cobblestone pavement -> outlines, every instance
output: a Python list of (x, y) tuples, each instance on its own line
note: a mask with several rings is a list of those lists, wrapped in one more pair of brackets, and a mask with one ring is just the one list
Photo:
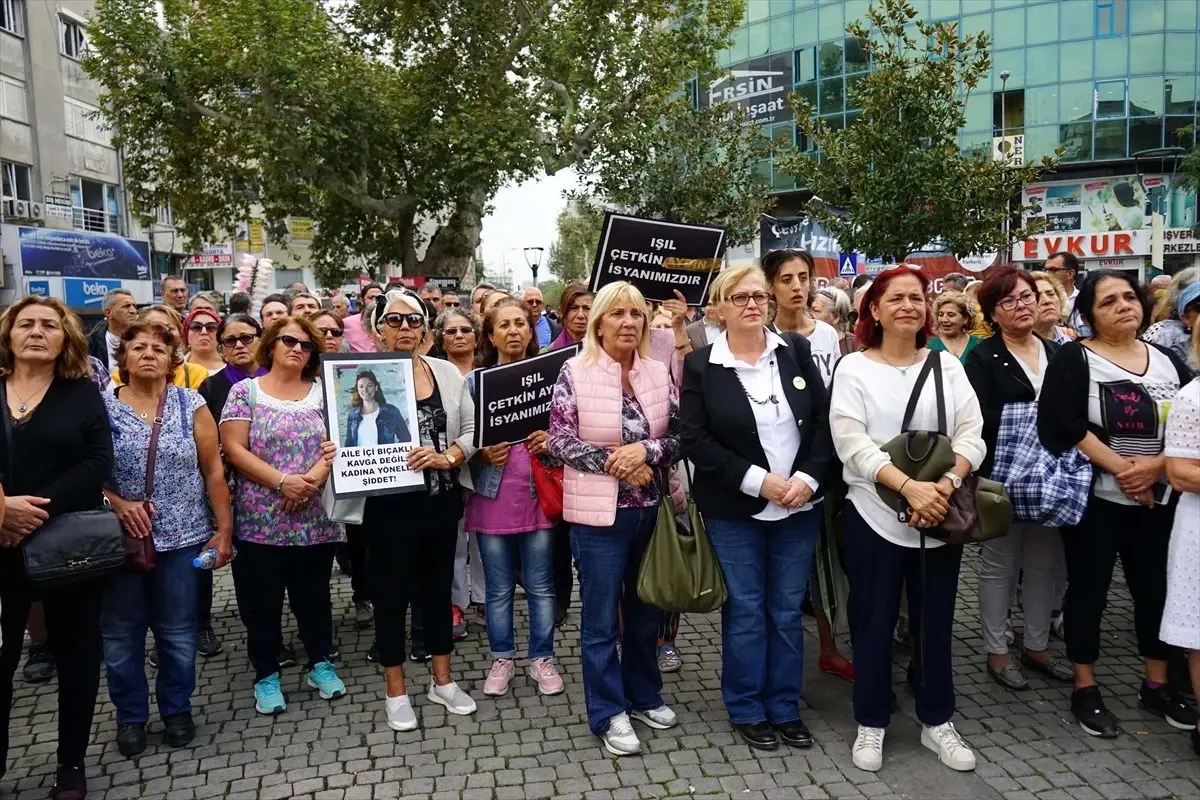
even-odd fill
[[(849, 748), (855, 734), (848, 683), (816, 672), (815, 639), (809, 639), (805, 713), (818, 743), (812, 750), (759, 753), (739, 743), (729, 727), (719, 697), (719, 618), (714, 615), (685, 618), (679, 640), (686, 664), (681, 672), (665, 677), (665, 696), (682, 721), (676, 730), (654, 733), (638, 725), (646, 754), (619, 760), (608, 756), (585, 726), (575, 612), (558, 635), (558, 659), (566, 674), (568, 692), (552, 699), (538, 696), (520, 672), (508, 697), (494, 700), (481, 695), (488, 653), (482, 627), (472, 620), (471, 636), (459, 646), (455, 674), (480, 703), (477, 716), (449, 718), (416, 688), (429, 685), (426, 666), (410, 667), (410, 685), (423, 728), (417, 733), (393, 733), (383, 725), (383, 675), (364, 659), (372, 634), (354, 631), (348, 578), (335, 574), (335, 616), (348, 697), (330, 704), (300, 689), (300, 667), (286, 669), (283, 680), (291, 702), (285, 715), (272, 719), (253, 711), (250, 673), (228, 571), (219, 576), (214, 615), (226, 652), (201, 664), (195, 707), (198, 735), (192, 747), (174, 751), (161, 744), (161, 725), (154, 720), (147, 752), (129, 761), (115, 751), (113, 711), (103, 690), (88, 765), (91, 800), (214, 798), (340, 800), (431, 797), (456, 799), (705, 797), (756, 798), (993, 798), (1057, 800), (1200, 797), (1200, 766), (1185, 735), (1135, 709), (1139, 667), (1132, 635), (1132, 606), (1122, 583), (1115, 584), (1100, 674), (1110, 709), (1122, 720), (1122, 736), (1108, 741), (1085, 736), (1068, 718), (1068, 688), (1030, 677), (1032, 688), (1017, 695), (1000, 688), (985, 673), (975, 608), (976, 554), (965, 558), (956, 632), (958, 726), (980, 757), (975, 773), (953, 773), (920, 745), (911, 696), (902, 686), (907, 653), (897, 652), (895, 677), (901, 709), (889, 729), (883, 770), (871, 775), (851, 766)], [(18, 685), (6, 790), (20, 800), (47, 796), (55, 748), (54, 687)]]

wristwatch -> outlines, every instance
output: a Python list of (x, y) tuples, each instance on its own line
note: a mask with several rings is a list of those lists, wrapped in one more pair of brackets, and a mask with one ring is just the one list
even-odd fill
[(442, 454), (446, 457), (449, 467), (452, 468), (456, 465), (457, 459), (454, 454), (447, 450)]
[(941, 477), (943, 477), (951, 481), (954, 489), (959, 489), (962, 485), (962, 479), (955, 473), (948, 471)]

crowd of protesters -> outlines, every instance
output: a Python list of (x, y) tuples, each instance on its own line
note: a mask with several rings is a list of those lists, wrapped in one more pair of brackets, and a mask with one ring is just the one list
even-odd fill
[[(212, 626), (212, 571), (192, 566), (231, 567), (258, 714), (287, 713), (286, 668), (298, 660), (283, 636), (285, 601), (304, 649), (301, 685), (332, 702), (349, 692), (338, 673), (330, 581), (335, 561), (352, 577), (354, 625), (376, 633), (368, 658), (383, 667), (383, 724), (402, 733), (420, 727), (405, 663), (432, 662), (425, 700), (460, 716), (476, 713), (473, 684), (488, 698), (506, 695), (521, 673), (544, 696), (567, 688), (556, 658), (556, 629), (568, 616), (578, 577), (580, 650), (588, 726), (609, 752), (622, 757), (643, 750), (634, 722), (660, 731), (679, 724), (663, 697), (663, 675), (680, 669), (679, 618), (644, 602), (633, 588), (663, 502), (682, 510), (685, 490), (695, 497), (729, 596), (722, 610), (721, 697), (734, 730), (753, 749), (808, 748), (815, 740), (801, 716), (805, 609), (817, 620), (821, 670), (852, 681), (857, 735), (848, 756), (860, 770), (880, 770), (893, 706), (892, 654), (906, 642), (922, 742), (951, 770), (973, 770), (976, 755), (956, 729), (952, 636), (963, 549), (925, 535), (946, 520), (953, 493), (972, 475), (1005, 482), (1040, 458), (1066, 492), (1050, 515), (1029, 510), (1013, 485), (1015, 516), (1007, 535), (982, 545), (978, 595), (981, 670), (1014, 693), (1027, 689), (1033, 672), (1072, 687), (1062, 700), (1086, 734), (1114, 738), (1120, 731), (1097, 682), (1107, 600), (1118, 554), (1133, 599), (1135, 633), (1145, 675), (1136, 692), (1139, 708), (1200, 740), (1192, 696), (1200, 685), (1200, 269), (1183, 270), (1150, 297), (1128, 271), (1082, 274), (1071, 254), (1054, 254), (1041, 272), (993, 266), (980, 282), (950, 274), (939, 291), (910, 264), (820, 286), (808, 253), (783, 249), (717, 275), (701, 310), (676, 299), (651, 304), (631, 284), (567, 285), (553, 311), (535, 287), (516, 295), (482, 283), (468, 293), (365, 284), (356, 298), (324, 300), (300, 284), (260, 301), (236, 294), (225, 309), (173, 277), (163, 282), (163, 303), (139, 309), (129, 293), (115, 289), (103, 299), (104, 321), (90, 332), (58, 299), (25, 296), (0, 315), (0, 363), (4, 389), (3, 518), (0, 527), (0, 777), (6, 766), (13, 679), (27, 635), (26, 681), (58, 680), (56, 800), (86, 797), (85, 760), (102, 673), (116, 711), (116, 747), (128, 758), (145, 751), (151, 714), (147, 662), (158, 670), (153, 695), (168, 747), (192, 742), (196, 660), (224, 650)], [(407, 465), (424, 476), (424, 491), (368, 497), (360, 526), (331, 521), (320, 498), (337, 448), (326, 439), (319, 356), (337, 352), (397, 352), (412, 357), (417, 417), (406, 419), (366, 368), (357, 372), (347, 442), (413, 441)], [(56, 584), (34, 581), (21, 555), (26, 544), (67, 514), (109, 508), (129, 539), (153, 541), (155, 569)], [(548, 426), (520, 443), (475, 447), (474, 371), (579, 344), (556, 378)], [(892, 462), (884, 445), (910, 428), (945, 433), (955, 465), (943, 475), (916, 481)], [(454, 642), (466, 636), (468, 612), (483, 620), (492, 663), (484, 676), (453, 668)], [(546, 516), (534, 472), (562, 467), (562, 517)], [(519, 586), (528, 607), (527, 651), (519, 653), (513, 617)], [(848, 626), (853, 655), (841, 653), (834, 633)], [(1019, 605), (1025, 626), (1018, 650), (1011, 621)]]

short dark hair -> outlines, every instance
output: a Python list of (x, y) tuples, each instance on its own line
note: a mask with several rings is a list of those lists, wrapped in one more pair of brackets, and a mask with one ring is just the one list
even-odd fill
[(228, 310), (230, 315), (239, 314), (249, 314), (252, 304), (252, 298), (250, 294), (246, 292), (234, 292), (230, 297), (228, 303)]
[(367, 293), (373, 289), (377, 289), (384, 293), (385, 291), (384, 287), (379, 282), (368, 282), (361, 287), (359, 294), (360, 301), (365, 302)]
[(264, 298), (261, 306), (260, 307), (260, 317), (261, 319), (263, 309), (270, 303), (275, 302), (282, 304), (290, 313), (290, 302), (288, 297), (282, 293), (272, 293)]
[(1133, 290), (1142, 309), (1142, 318), (1138, 328), (1139, 336), (1149, 326), (1151, 315), (1151, 303), (1144, 289), (1137, 281), (1135, 275), (1123, 270), (1102, 269), (1089, 272), (1079, 288), (1079, 293), (1076, 299), (1075, 308), (1081, 315), (1091, 329), (1096, 332), (1094, 305), (1099, 284), (1102, 280), (1115, 279), (1126, 282)]
[(217, 333), (218, 344), (219, 343), (230, 324), (237, 323), (248, 325), (254, 330), (256, 336), (262, 337), (263, 329), (260, 321), (254, 318), (247, 313), (233, 313), (221, 320)]
[(317, 303), (318, 309), (323, 307), (321, 300), (314, 295), (306, 291), (301, 291), (291, 295), (288, 305), (288, 312), (290, 315), (296, 301), (303, 298), (309, 299)]
[(851, 289), (856, 290), (860, 288), (864, 285), (872, 281), (872, 278), (869, 274), (857, 274), (851, 282)]
[(1025, 282), (1037, 298), (1038, 291), (1035, 279), (1031, 274), (1014, 265), (1008, 264), (995, 266), (990, 269), (979, 290), (977, 299), (985, 322), (994, 327), (993, 312), (999, 302), (1012, 292), (1019, 282)]
[(529, 358), (537, 355), (538, 349), (538, 340), (531, 307), (522, 300), (511, 296), (500, 299), (483, 319), (482, 330), (478, 338), (479, 360), (479, 366), (484, 367), (496, 366), (499, 359), (499, 352), (490, 339), (490, 335), (493, 331), (496, 316), (499, 311), (505, 308), (519, 308), (524, 312), (530, 331), (530, 340), (526, 348), (525, 357)]
[(943, 276), (943, 286), (947, 283), (952, 283), (958, 285), (958, 290), (960, 291), (966, 287), (970, 282), (969, 278), (961, 273), (956, 272), (952, 272)]
[(172, 383), (175, 373), (183, 362), (178, 331), (170, 327), (153, 323), (139, 319), (127, 327), (122, 335), (115, 354), (118, 378), (122, 384), (128, 384), (130, 379), (129, 372), (125, 364), (129, 344), (140, 335), (148, 334), (166, 346), (170, 355), (165, 377), (168, 384)]
[(1062, 258), (1064, 267), (1078, 273), (1080, 267), (1078, 259), (1074, 254), (1066, 251), (1059, 251), (1050, 254), (1047, 258), (1047, 261), (1053, 258)]
[(800, 260), (806, 264), (810, 279), (815, 278), (815, 263), (811, 255), (803, 250), (791, 249), (771, 250), (761, 258), (760, 265), (769, 286), (773, 284), (781, 268), (791, 260)]
[(314, 349), (310, 351), (308, 360), (301, 372), (301, 377), (309, 382), (318, 378), (320, 373), (321, 335), (309, 319), (302, 317), (296, 317), (288, 315), (277, 319), (266, 328), (256, 354), (258, 364), (269, 371), (273, 366), (273, 349), (283, 329), (289, 325), (296, 325), (305, 331), (314, 345)]

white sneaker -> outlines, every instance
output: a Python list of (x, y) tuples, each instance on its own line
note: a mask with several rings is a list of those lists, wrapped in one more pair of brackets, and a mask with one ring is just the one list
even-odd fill
[(445, 686), (439, 686), (432, 682), (427, 696), (429, 700), (443, 706), (450, 713), (463, 716), (474, 714), (477, 709), (476, 702), (453, 681)]
[(976, 763), (975, 756), (950, 721), (938, 726), (923, 726), (921, 741), (925, 747), (939, 755), (939, 760), (946, 766), (957, 771), (970, 771), (975, 769)]
[(407, 694), (397, 697), (385, 696), (386, 715), (388, 727), (396, 731), (412, 731), (418, 729), (418, 721)]
[(674, 711), (665, 705), (654, 709), (632, 712), (632, 718), (654, 729), (665, 730), (675, 727), (678, 723), (678, 718)]
[(621, 756), (638, 754), (641, 750), (641, 744), (634, 730), (628, 715), (622, 713), (610, 718), (608, 728), (602, 736), (605, 748), (614, 755)]
[(875, 772), (881, 769), (883, 761), (882, 750), (886, 729), (882, 728), (876, 728), (860, 725), (852, 750), (853, 762), (858, 769), (870, 772)]

